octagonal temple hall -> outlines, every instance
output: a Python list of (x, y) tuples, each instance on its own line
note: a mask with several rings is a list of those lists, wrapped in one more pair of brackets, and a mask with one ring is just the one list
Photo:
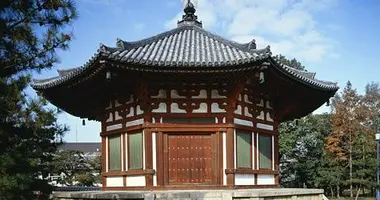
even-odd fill
[(115, 47), (101, 45), (93, 57), (81, 67), (58, 71), (58, 76), (43, 80), (34, 80), (32, 87), (56, 106), (75, 116), (101, 122), (102, 158), (102, 182), (104, 190), (158, 190), (181, 189), (219, 189), (273, 187), (279, 186), (278, 126), (280, 122), (297, 118), (307, 115), (329, 100), (339, 88), (333, 83), (315, 79), (315, 73), (296, 70), (283, 64), (272, 56), (269, 46), (263, 49), (257, 49), (255, 40), (244, 44), (234, 42), (204, 30), (201, 23), (197, 18), (193, 4), (189, 2), (185, 5), (183, 18), (175, 29), (138, 41), (131, 42), (118, 39)]

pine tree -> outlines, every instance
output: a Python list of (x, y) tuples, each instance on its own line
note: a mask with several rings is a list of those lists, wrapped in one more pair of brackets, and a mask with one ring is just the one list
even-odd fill
[(284, 64), (295, 69), (303, 71), (306, 71), (305, 66), (304, 66), (298, 61), (294, 58), (290, 60), (288, 59), (284, 56), (280, 54), (278, 55), (276, 55), (275, 58), (279, 60)]
[(279, 128), (279, 141), (281, 180), (281, 185), (288, 187), (310, 187), (308, 188), (316, 187), (317, 183), (316, 180), (318, 176), (317, 172), (320, 167), (323, 158), (324, 140), (330, 132), (331, 128), (331, 117), (327, 114), (320, 115), (309, 115), (300, 119), (289, 122), (282, 123)]
[(37, 193), (40, 199), (47, 199), (52, 189), (45, 179), (51, 169), (52, 154), (56, 148), (55, 142), (68, 129), (56, 122), (57, 110), (48, 107), (47, 101), (41, 98), (31, 99), (24, 91), (31, 81), (30, 72), (48, 68), (58, 61), (56, 49), (66, 49), (72, 33), (66, 33), (65, 29), (77, 15), (74, 4), (68, 0), (1, 0), (0, 5), (0, 106), (0, 195), (2, 199), (36, 199)]

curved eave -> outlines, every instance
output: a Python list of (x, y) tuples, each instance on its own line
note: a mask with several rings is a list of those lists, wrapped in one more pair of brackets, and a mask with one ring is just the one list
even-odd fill
[(297, 73), (295, 69), (288, 69), (291, 67), (288, 67), (283, 64), (278, 60), (277, 60), (272, 57), (271, 56), (270, 61), (275, 68), (283, 74), (291, 79), (296, 81), (300, 83), (322, 91), (331, 92), (335, 93), (339, 88), (339, 86), (335, 83), (326, 81), (322, 81), (317, 79), (304, 76), (303, 77), (301, 73)]
[[(212, 73), (219, 72), (224, 73), (243, 70), (247, 66), (267, 61), (271, 62), (272, 66), (274, 67), (283, 74), (293, 80), (319, 90), (329, 92), (335, 93), (339, 88), (336, 83), (322, 81), (306, 76), (301, 73), (297, 73), (297, 71), (284, 65), (270, 56), (270, 53), (265, 53), (249, 60), (243, 60), (240, 62), (233, 62), (219, 63), (213, 67), (197, 67), (188, 63), (177, 63), (177, 65), (161, 67), (158, 63), (142, 63), (136, 60), (131, 60), (131, 62), (121, 61), (119, 59), (110, 57), (101, 53), (100, 54), (96, 54), (82, 67), (72, 70), (68, 73), (66, 75), (43, 80), (34, 80), (32, 87), (37, 90), (42, 90), (56, 87), (67, 83), (77, 79), (79, 77), (85, 77), (87, 73), (95, 73), (101, 71), (106, 65), (94, 65), (97, 63), (104, 63), (108, 60), (112, 61), (107, 64), (107, 67), (123, 68), (129, 70), (133, 70), (147, 72), (176, 73), (195, 73)], [(91, 69), (92, 68), (98, 68), (96, 69)]]
[(237, 62), (226, 62), (214, 63), (211, 68), (211, 63), (208, 68), (207, 63), (199, 63), (179, 62), (168, 66), (161, 63), (148, 62), (142, 63), (138, 60), (131, 60), (123, 61), (115, 57), (113, 57), (103, 53), (95, 54), (85, 65), (70, 72), (65, 75), (42, 80), (33, 80), (32, 87), (37, 90), (43, 90), (57, 87), (76, 80), (80, 77), (92, 76), (95, 73), (102, 71), (102, 69), (106, 67), (110, 69), (114, 68), (146, 72), (171, 73), (226, 73), (245, 70), (256, 67), (258, 62), (259, 63), (263, 62), (271, 56), (270, 52), (266, 52), (259, 56), (253, 57), (250, 59), (244, 59)]

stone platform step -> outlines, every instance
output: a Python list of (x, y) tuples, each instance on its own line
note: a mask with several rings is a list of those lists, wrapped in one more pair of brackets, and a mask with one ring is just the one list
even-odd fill
[(57, 200), (90, 200), (94, 199), (101, 200), (115, 199), (122, 200), (140, 199), (149, 200), (202, 200), (244, 200), (322, 200), (323, 190), (319, 189), (295, 189), (278, 188), (274, 189), (249, 189), (227, 190), (208, 190), (186, 191), (178, 191), (174, 190), (162, 191), (96, 191), (74, 192), (55, 192), (52, 197)]

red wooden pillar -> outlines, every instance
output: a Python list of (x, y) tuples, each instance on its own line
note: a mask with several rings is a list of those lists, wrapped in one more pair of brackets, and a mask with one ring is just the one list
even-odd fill
[(163, 137), (163, 133), (161, 132), (156, 132), (156, 156), (157, 170), (156, 175), (157, 173), (157, 186), (163, 186), (164, 184), (164, 152)]
[(234, 130), (233, 128), (229, 128), (227, 129), (226, 138), (226, 155), (227, 163), (226, 161), (227, 166), (226, 167), (227, 185), (229, 186), (233, 186), (234, 184)]
[(280, 185), (279, 180), (279, 153), (278, 136), (278, 121), (275, 121), (274, 126), (274, 159), (274, 169), (276, 173), (275, 176), (275, 183), (278, 187)]
[(152, 134), (151, 129), (144, 129), (144, 137), (145, 143), (144, 147), (145, 149), (145, 168), (146, 172), (149, 172), (149, 173), (146, 173), (145, 178), (146, 176), (146, 186), (149, 187), (153, 186), (153, 173), (150, 173), (152, 170), (153, 172), (153, 161), (152, 142)]
[(106, 176), (105, 178), (104, 174), (106, 171), (106, 161), (107, 163), (106, 156), (106, 136), (101, 136), (102, 142), (102, 155), (100, 156), (102, 156), (101, 160), (102, 158), (101, 174), (102, 180), (101, 178), (102, 185), (103, 190), (106, 186)]

